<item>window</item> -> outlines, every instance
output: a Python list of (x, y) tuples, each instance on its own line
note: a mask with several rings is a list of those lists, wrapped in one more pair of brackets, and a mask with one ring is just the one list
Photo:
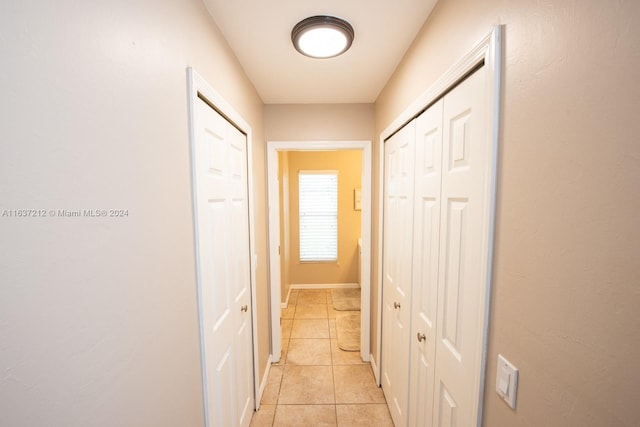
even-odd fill
[(337, 171), (299, 171), (299, 219), (300, 261), (312, 262), (323, 261), (337, 261), (337, 215), (338, 211), (337, 194), (337, 188), (338, 176)]

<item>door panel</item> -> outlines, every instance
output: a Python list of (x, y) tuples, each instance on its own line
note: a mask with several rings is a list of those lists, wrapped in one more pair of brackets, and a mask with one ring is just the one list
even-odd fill
[(465, 263), (465, 256), (464, 249), (467, 245), (466, 234), (468, 218), (464, 209), (468, 206), (467, 200), (448, 200), (446, 213), (445, 217), (447, 221), (444, 245), (446, 249), (444, 265), (445, 280), (442, 285), (443, 310), (442, 317), (442, 339), (452, 355), (457, 359), (461, 359), (460, 351), (462, 343), (460, 341), (460, 330), (463, 326), (460, 310), (461, 294), (465, 290), (461, 287), (465, 272), (461, 270)]
[(486, 232), (489, 220), (486, 216), (489, 184), (488, 169), (490, 148), (485, 115), (484, 94), (485, 69), (481, 68), (444, 97), (443, 114), (443, 164), (448, 166), (442, 175), (442, 194), (440, 228), (442, 234), (439, 259), (438, 311), (436, 349), (436, 386), (440, 391), (435, 405), (437, 425), (475, 426), (478, 408), (482, 354), (484, 296), (487, 285), (482, 266), (486, 263)]
[[(410, 426), (431, 426), (433, 417), (435, 365), (435, 334), (438, 292), (438, 267), (440, 236), (440, 216), (442, 125), (443, 102), (441, 99), (416, 119), (416, 160), (414, 222), (413, 267), (413, 295), (411, 349)], [(418, 334), (425, 337), (418, 341)]]
[(454, 427), (459, 426), (461, 427), (465, 424), (459, 424), (457, 421), (457, 409), (456, 404), (449, 392), (443, 384), (441, 384), (439, 396), (439, 410), (438, 414), (437, 427)]
[(238, 378), (237, 393), (237, 425), (242, 426), (248, 426), (251, 420), (254, 408), (253, 401), (253, 381), (252, 370), (247, 368), (253, 367), (252, 358), (252, 350), (251, 345), (252, 341), (250, 316), (247, 315), (241, 322), (238, 332), (236, 342), (237, 347), (236, 354), (239, 357), (238, 364), (239, 369), (236, 378)]
[[(199, 242), (204, 252), (209, 252), (210, 257), (206, 259), (201, 267), (203, 282), (224, 284), (226, 285), (228, 272), (227, 263), (224, 261), (227, 256), (226, 245), (225, 245), (227, 229), (227, 218), (225, 210), (225, 201), (217, 199), (209, 199), (206, 206), (207, 240)], [(205, 291), (212, 295), (206, 299), (211, 303), (211, 312), (214, 332), (216, 332), (227, 323), (224, 322), (229, 319), (232, 297), (232, 293), (228, 286), (215, 286)]]
[(222, 353), (217, 365), (213, 369), (213, 378), (208, 383), (212, 385), (214, 410), (210, 412), (212, 426), (234, 425), (233, 421), (236, 418), (234, 408), (229, 406), (229, 396), (232, 392), (235, 386), (234, 380), (235, 370), (233, 355), (234, 352), (229, 345)]
[(253, 398), (252, 327), (250, 310), (250, 259), (248, 227), (248, 202), (246, 137), (203, 101), (197, 99), (195, 120), (196, 134), (194, 151), (195, 185), (196, 234), (201, 325), (204, 343), (203, 356), (204, 360), (206, 411), (212, 426), (248, 426), (254, 405)]
[(384, 228), (383, 241), (383, 342), (382, 368), (383, 390), (389, 403), (390, 411), (396, 426), (407, 425), (410, 328), (411, 290), (411, 249), (413, 236), (412, 227), (415, 124), (411, 122), (385, 143), (385, 161), (388, 166), (385, 172)]

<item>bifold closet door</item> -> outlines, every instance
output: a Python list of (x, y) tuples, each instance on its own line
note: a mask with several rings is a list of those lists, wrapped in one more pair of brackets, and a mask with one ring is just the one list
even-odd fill
[(209, 427), (245, 427), (249, 425), (254, 408), (252, 331), (251, 312), (249, 229), (247, 173), (247, 144), (245, 136), (202, 100), (197, 99), (195, 120), (194, 173), (195, 194), (197, 259), (201, 333), (204, 344), (202, 355), (203, 361), (205, 401)]
[(411, 122), (386, 141), (384, 147), (385, 165), (384, 192), (383, 265), (383, 336), (381, 368), (382, 372), (382, 385), (395, 426), (406, 426), (408, 402), (411, 291), (411, 256), (413, 201), (415, 133), (415, 122)]
[(481, 67), (418, 117), (385, 142), (385, 182), (383, 248), (383, 297), (382, 378), (383, 388), (396, 426), (468, 427), (476, 425), (482, 385), (482, 356), (484, 345), (484, 321), (488, 276), (489, 242), (492, 150), (487, 121), (486, 88), (486, 69)]
[(488, 263), (491, 191), (490, 165), (492, 160), (491, 140), (488, 133), (486, 95), (486, 70), (483, 66), (445, 96), (443, 106), (442, 184), (440, 210), (440, 233), (435, 351), (434, 412), (434, 425), (440, 427), (475, 426), (477, 422), (479, 400), (481, 389), (484, 318), (488, 281), (486, 268)]
[(442, 98), (416, 119), (415, 173), (413, 226), (414, 232), (412, 269), (414, 289), (412, 293), (412, 313), (410, 399), (409, 426), (428, 426), (432, 423), (434, 399), (433, 388), (435, 373), (435, 351), (437, 316), (438, 279), (439, 257), (442, 165), (442, 144), (443, 102)]

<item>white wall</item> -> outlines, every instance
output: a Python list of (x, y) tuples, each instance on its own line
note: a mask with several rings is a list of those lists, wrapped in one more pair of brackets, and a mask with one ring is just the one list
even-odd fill
[[(258, 221), (259, 281), (259, 315), (268, 316), (266, 289), (266, 238), (264, 222), (264, 157), (261, 101), (199, 0), (111, 0), (73, 1), (2, 2), (0, 14), (0, 210), (23, 209), (128, 209), (127, 218), (0, 218), (0, 426), (197, 426), (203, 424), (191, 201), (186, 76), (186, 66), (194, 66), (248, 121), (254, 130)], [(268, 356), (268, 334), (261, 333), (261, 367)]]

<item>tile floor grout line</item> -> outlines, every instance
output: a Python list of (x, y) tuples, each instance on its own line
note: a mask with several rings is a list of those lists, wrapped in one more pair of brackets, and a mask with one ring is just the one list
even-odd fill
[[(338, 366), (344, 369), (348, 366), (355, 365), (359, 363), (353, 363), (350, 359), (346, 359), (339, 357), (341, 352), (334, 354), (332, 345), (332, 341), (331, 328), (331, 317), (329, 317), (329, 300), (330, 292), (328, 289), (325, 301), (327, 305), (326, 317), (321, 318), (326, 321), (325, 325), (328, 329), (328, 338), (301, 338), (299, 339), (329, 340), (329, 359), (331, 362), (331, 376), (333, 389), (334, 393), (333, 404), (321, 403), (302, 403), (279, 404), (280, 396), (284, 382), (286, 369), (295, 366), (312, 366), (319, 367), (328, 365), (302, 365), (290, 364), (288, 359), (291, 342), (293, 339), (293, 328), (295, 320), (314, 320), (306, 318), (301, 319), (296, 317), (298, 313), (298, 299), (300, 294), (296, 295), (292, 318), (289, 327), (289, 335), (286, 342), (287, 346), (286, 357), (282, 358), (282, 362), (281, 366), (282, 372), (279, 382), (275, 401), (274, 410), (270, 423), (271, 427), (276, 426), (276, 415), (279, 407), (285, 406), (306, 407), (314, 407), (318, 408), (322, 406), (333, 406), (333, 412), (335, 419), (335, 425), (339, 427), (338, 412), (338, 406), (342, 407), (341, 412), (348, 411), (347, 407), (358, 406), (362, 407), (364, 406), (371, 407), (382, 404), (381, 402), (341, 403), (337, 403), (337, 389), (335, 368)], [(342, 364), (336, 365), (338, 361), (336, 357), (341, 360)], [(309, 304), (314, 304), (314, 300), (310, 298)], [(267, 423), (270, 421), (265, 419)]]
[(276, 398), (276, 403), (273, 417), (271, 425), (273, 427), (275, 424), (275, 420), (279, 404), (281, 388), (284, 381), (285, 372), (286, 370), (288, 351), (291, 344), (291, 338), (294, 320), (296, 316), (295, 316), (297, 309), (297, 304), (299, 295), (296, 294), (295, 302), (291, 322), (291, 330), (289, 331), (289, 335), (287, 341), (287, 350), (285, 354), (284, 359), (282, 362), (282, 373), (279, 384), (278, 391)]
[(332, 382), (333, 386), (334, 396), (334, 410), (336, 425), (338, 427), (337, 397), (336, 399), (337, 394), (335, 377), (334, 364), (333, 352), (331, 338), (331, 331), (329, 315), (329, 299), (330, 291), (327, 291), (327, 294), (325, 296), (327, 304), (327, 326), (329, 330), (329, 350), (331, 361)]

